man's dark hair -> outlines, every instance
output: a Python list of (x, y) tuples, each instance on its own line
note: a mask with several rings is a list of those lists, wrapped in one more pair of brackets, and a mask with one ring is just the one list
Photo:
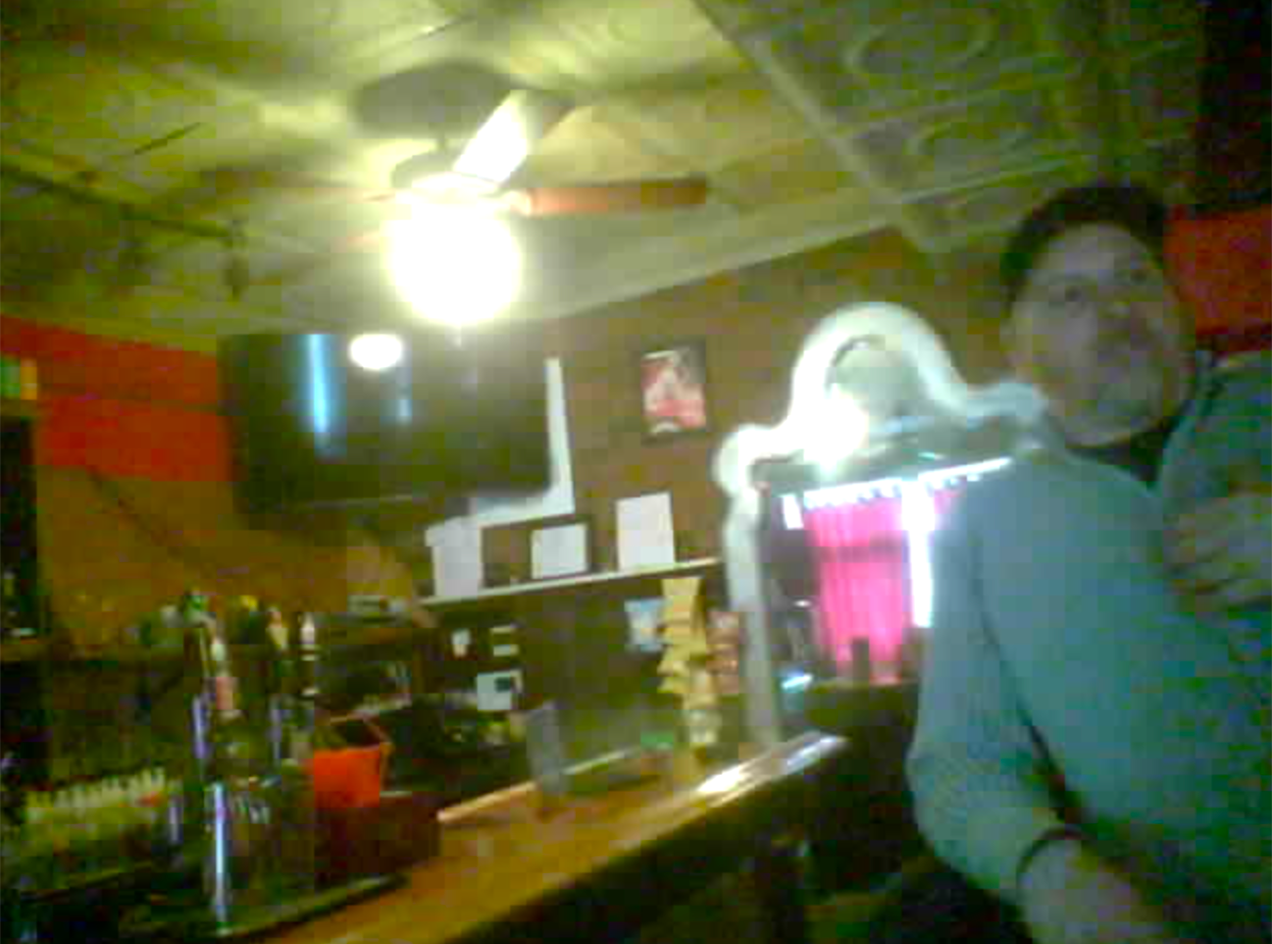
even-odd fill
[(1102, 223), (1120, 227), (1128, 231), (1150, 249), (1160, 263), (1164, 257), (1164, 242), (1167, 213), (1165, 205), (1155, 194), (1143, 186), (1132, 184), (1096, 184), (1063, 190), (1033, 210), (1019, 225), (1011, 237), (1000, 261), (1000, 276), (1007, 291), (1009, 305), (1017, 298), (1036, 260), (1052, 240), (1070, 229), (1080, 225)]

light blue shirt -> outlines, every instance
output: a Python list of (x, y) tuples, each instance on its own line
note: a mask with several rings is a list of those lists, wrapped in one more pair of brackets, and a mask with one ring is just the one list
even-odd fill
[(1002, 472), (970, 487), (951, 514), (934, 545), (935, 609), (916, 732), (907, 765), (920, 826), (939, 856), (992, 892), (1012, 901), (1023, 855), (1049, 830), (1067, 820), (1081, 828), (1096, 851), (1121, 865), (1191, 933), (1237, 937), (1233, 914), (1266, 922), (1272, 906), (1272, 714), (1272, 609), (1266, 602), (1207, 619), (1190, 613), (1171, 589), (1164, 559), (1163, 528), (1174, 518), (1228, 492), (1233, 471), (1246, 467), (1272, 483), (1272, 361), (1262, 355), (1234, 368), (1201, 367), (1196, 393), (1166, 445), (1157, 481), (1151, 489), (1127, 471), (1069, 453), (1054, 433)]

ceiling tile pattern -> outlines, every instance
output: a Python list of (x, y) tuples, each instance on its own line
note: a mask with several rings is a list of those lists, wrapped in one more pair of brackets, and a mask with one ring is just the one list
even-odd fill
[(869, 125), (845, 138), (849, 147), (870, 157), (884, 186), (900, 194), (960, 186), (996, 171), (1025, 170), (1045, 160), (1088, 149), (1082, 145), (1085, 129), (1066, 127), (1063, 109), (1064, 86), (1056, 82), (991, 93)]
[(805, 14), (781, 25), (739, 36), (748, 47), (773, 59), (775, 66), (796, 77), (834, 121), (854, 124), (903, 109), (971, 95), (993, 87), (1014, 76), (1035, 75), (1063, 67), (1059, 58), (1047, 58), (1032, 36), (1022, 1), (942, 7), (916, 0), (907, 3), (874, 1), (848, 4), (827, 3), (813, 15)]
[[(148, 0), (5, 0), (0, 88), (1, 287), (32, 314), (197, 345), (249, 327), (299, 329), (368, 324), (410, 316), (386, 276), (380, 232), (404, 210), (386, 195), (392, 168), (411, 156), (457, 152), (510, 89), (538, 89), (560, 97), (573, 109), (540, 140), (512, 180), (517, 187), (704, 175), (711, 193), (701, 207), (594, 217), (513, 220), (529, 273), (510, 318), (568, 315), (722, 270), (895, 226), (925, 253), (955, 255), (993, 243), (1024, 210), (1056, 187), (1110, 174), (1143, 178), (1179, 201), (1189, 197), (1202, 42), (1193, 0), (1002, 1), (994, 4), (933, 4), (924, 0), (219, 0), (177, 4)], [(249, 273), (236, 291), (230, 272)]]
[(922, 221), (925, 228), (936, 242), (946, 245), (961, 244), (1001, 232), (1011, 226), (1019, 217), (1023, 209), (1036, 205), (1051, 193), (1064, 187), (1081, 184), (1098, 175), (1094, 159), (1081, 158), (1070, 162), (1057, 164), (1047, 168), (1035, 168), (1028, 174), (1001, 178), (973, 187), (946, 191), (919, 198), (910, 207)]
[[(1196, 115), (1200, 24), (1184, 2), (1163, 4), (1160, 11), (1130, 0), (1091, 4), (1013, 0), (991, 5), (934, 5), (918, 0), (864, 0), (850, 4), (796, 0), (744, 4), (731, 0), (704, 0), (703, 7), (835, 153), (842, 166), (873, 196), (883, 215), (928, 253), (949, 253), (1008, 225), (1057, 182), (1076, 182), (1093, 175), (1142, 177), (1179, 195), (1188, 183), (1152, 177), (1166, 169), (1153, 149), (1189, 138)], [(1166, 76), (1156, 66), (1174, 61)]]

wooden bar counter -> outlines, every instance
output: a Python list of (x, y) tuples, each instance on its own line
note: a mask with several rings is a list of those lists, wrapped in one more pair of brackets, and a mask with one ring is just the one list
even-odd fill
[(817, 783), (848, 743), (842, 738), (809, 732), (741, 763), (705, 774), (686, 757), (674, 756), (659, 775), (637, 784), (586, 797), (572, 796), (547, 809), (533, 784), (523, 784), (443, 811), (440, 855), (409, 869), (402, 887), (268, 937), (273, 944), (444, 944), (503, 941), (621, 941), (719, 876), (748, 870), (770, 940), (797, 941), (803, 936), (803, 913), (798, 888), (795, 842), (806, 831)]

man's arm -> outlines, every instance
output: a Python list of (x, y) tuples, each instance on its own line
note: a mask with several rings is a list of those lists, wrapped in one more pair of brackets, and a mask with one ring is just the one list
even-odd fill
[(1249, 437), (1250, 449), (1245, 461), (1223, 471), (1229, 494), (1195, 508), (1171, 522), (1166, 537), (1166, 550), (1178, 590), (1200, 610), (1220, 610), (1272, 602), (1272, 395), (1272, 351), (1233, 359), (1218, 369), (1224, 385), (1218, 400), (1221, 412), (1241, 419), (1236, 428)]
[(1047, 784), (1045, 757), (1028, 723), (986, 621), (980, 576), (976, 572), (974, 537), (968, 524), (968, 500), (958, 504), (933, 544), (935, 610), (922, 681), (918, 722), (906, 765), (921, 830), (940, 857), (981, 886), (1008, 901), (1017, 901), (1017, 873), (1027, 854), (1049, 834), (1063, 827)]
[(1111, 944), (1116, 941), (1164, 944), (1177, 940), (1126, 878), (1085, 847), (1078, 832), (1061, 821), (1049, 783), (1049, 764), (1026, 715), (987, 621), (966, 503), (961, 503), (935, 542), (933, 561), (936, 606), (923, 679), (917, 728), (907, 763), (920, 828), (939, 856), (981, 886), (1019, 907), (1032, 935), (1039, 944)]

